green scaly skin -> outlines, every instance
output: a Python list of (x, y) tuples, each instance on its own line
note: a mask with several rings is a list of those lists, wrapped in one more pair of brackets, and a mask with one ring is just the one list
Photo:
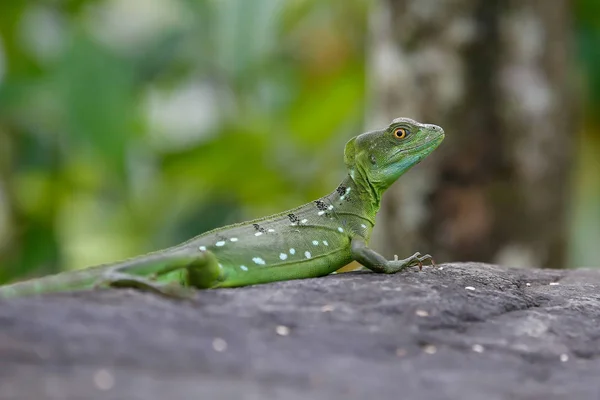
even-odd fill
[(211, 288), (234, 287), (286, 280), (324, 276), (333, 272), (354, 260), (376, 273), (395, 273), (411, 266), (419, 266), (432, 256), (417, 253), (403, 260), (389, 260), (367, 247), (382, 195), (400, 176), (435, 150), (445, 137), (442, 128), (405, 118), (394, 119), (387, 129), (365, 133), (353, 138), (346, 144), (344, 158), (348, 174), (336, 190), (318, 200), (278, 214), (209, 231), (177, 246), (124, 261), (40, 278), (0, 287), (0, 298), (106, 287), (131, 287), (179, 297), (189, 295), (189, 288)]

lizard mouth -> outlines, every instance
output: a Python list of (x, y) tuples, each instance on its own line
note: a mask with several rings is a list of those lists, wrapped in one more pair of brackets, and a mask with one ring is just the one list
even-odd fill
[(400, 149), (389, 157), (388, 161), (396, 162), (398, 159), (407, 154), (419, 153), (424, 150), (430, 148), (435, 148), (444, 139), (444, 134), (440, 134), (433, 137), (424, 143), (410, 147)]

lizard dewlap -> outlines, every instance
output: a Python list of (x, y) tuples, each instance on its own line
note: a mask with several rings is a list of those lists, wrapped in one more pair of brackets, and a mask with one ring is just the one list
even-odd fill
[(344, 157), (347, 175), (335, 190), (318, 200), (281, 213), (247, 222), (226, 226), (207, 232), (176, 246), (121, 262), (53, 275), (0, 287), (0, 296), (9, 297), (104, 287), (130, 287), (153, 291), (161, 294), (178, 296), (187, 294), (186, 288), (213, 288), (242, 286), (284, 280), (323, 276), (333, 272), (354, 260), (376, 273), (394, 273), (431, 259), (431, 255), (416, 253), (404, 260), (388, 260), (368, 247), (369, 241), (383, 193), (403, 174), (435, 150), (444, 139), (444, 130), (436, 125), (425, 124), (406, 118), (397, 118), (385, 129), (364, 133), (351, 139), (345, 146)]

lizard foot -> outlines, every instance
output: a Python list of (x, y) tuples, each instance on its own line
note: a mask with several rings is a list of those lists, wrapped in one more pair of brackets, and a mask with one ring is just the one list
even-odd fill
[[(422, 271), (423, 263), (425, 261), (430, 261), (430, 265), (434, 266), (436, 265), (434, 260), (432, 256), (428, 254), (423, 255), (419, 252), (414, 253), (409, 259), (411, 264), (411, 266), (417, 266), (419, 267), (419, 271)], [(399, 261), (398, 255), (394, 255), (394, 261)]]
[(181, 285), (175, 282), (165, 283), (158, 283), (153, 280), (127, 274), (111, 272), (107, 274), (94, 285), (94, 288), (100, 288), (104, 287), (113, 288), (132, 288), (144, 291), (152, 292), (166, 297), (180, 299), (192, 299), (194, 296), (194, 291), (190, 288)]

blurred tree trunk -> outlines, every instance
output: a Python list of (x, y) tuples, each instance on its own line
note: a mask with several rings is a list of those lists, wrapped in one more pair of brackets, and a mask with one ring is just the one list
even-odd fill
[(387, 254), (408, 255), (415, 251), (430, 252), (440, 261), (485, 261), (517, 266), (565, 267), (569, 181), (575, 136), (573, 95), (568, 77), (570, 53), (570, 2), (566, 0), (541, 1), (537, 0), (381, 0), (372, 13), (370, 60), (372, 98), (369, 127), (385, 125), (394, 117), (403, 116), (443, 126), (447, 134), (445, 142), (432, 156), (401, 179), (384, 199), (372, 246)]

